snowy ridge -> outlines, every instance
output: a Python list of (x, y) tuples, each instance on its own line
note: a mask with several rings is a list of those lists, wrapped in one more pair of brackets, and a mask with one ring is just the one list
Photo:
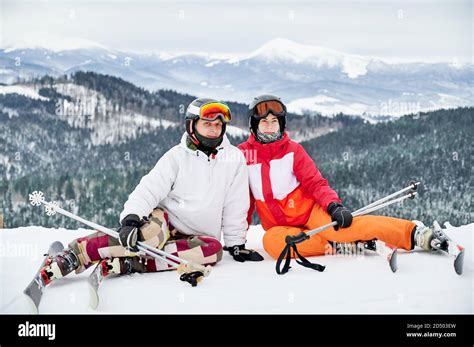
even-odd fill
[(49, 99), (47, 98), (42, 96), (38, 94), (38, 91), (33, 88), (28, 86), (18, 85), (10, 85), (4, 86), (0, 85), (0, 94), (17, 94), (25, 96), (33, 99), (46, 101)]
[(131, 138), (135, 137), (137, 131), (145, 132), (150, 132), (157, 128), (161, 127), (166, 128), (179, 126), (179, 124), (164, 119), (156, 118), (152, 118), (133, 111), (120, 109), (117, 104), (114, 104), (103, 95), (97, 91), (89, 89), (83, 86), (72, 83), (58, 83), (53, 86), (60, 93), (71, 97), (74, 101), (70, 102), (65, 99), (56, 108), (56, 114), (63, 120), (67, 121), (70, 126), (81, 128), (88, 128), (92, 130), (91, 138), (94, 145), (107, 144), (117, 144), (125, 142)]
[(336, 98), (325, 95), (317, 95), (313, 97), (297, 99), (290, 102), (287, 106), (288, 111), (298, 114), (302, 114), (316, 111), (319, 113), (326, 116), (333, 116), (338, 113), (351, 114), (361, 115), (368, 111), (368, 106), (357, 102), (346, 103)]
[(108, 49), (107, 47), (95, 41), (83, 38), (73, 37), (69, 37), (67, 38), (49, 34), (47, 35), (41, 33), (37, 34), (29, 33), (31, 34), (23, 36), (23, 40), (20, 42), (11, 43), (5, 42), (3, 46), (5, 53), (7, 53), (29, 49), (43, 49), (57, 52), (80, 49)]
[(300, 44), (286, 39), (278, 38), (270, 41), (246, 57), (247, 60), (252, 58), (263, 59), (269, 62), (278, 61), (288, 61), (297, 64), (306, 64), (313, 65), (319, 68), (326, 66), (330, 68), (338, 66), (342, 66), (344, 72), (351, 78), (356, 78), (367, 73), (367, 69), (370, 59), (355, 55), (351, 55), (323, 47)]
[[(275, 262), (263, 250), (261, 240), (264, 233), (260, 226), (252, 226), (248, 233), (248, 247), (259, 251), (266, 259), (261, 263), (237, 263), (226, 253), (221, 261), (197, 288), (193, 288), (179, 280), (176, 272), (138, 274), (105, 280), (100, 290), (101, 302), (97, 311), (90, 310), (88, 302), (87, 278), (91, 269), (77, 276), (73, 274), (52, 284), (46, 291), (39, 309), (43, 313), (468, 313), (473, 314), (474, 293), (472, 289), (474, 261), (472, 252), (474, 224), (457, 227), (449, 226), (448, 234), (466, 248), (465, 271), (462, 276), (455, 275), (451, 260), (448, 256), (417, 251), (407, 252), (400, 251), (398, 256), (399, 270), (395, 274), (390, 271), (386, 262), (376, 255), (354, 256), (334, 256), (314, 257), (310, 259), (327, 266), (326, 271), (319, 273), (294, 264), (289, 273), (279, 277), (275, 272)], [(83, 229), (75, 230), (53, 229), (32, 226), (0, 231), (0, 248), (2, 259), (0, 313), (19, 313), (26, 312), (27, 305), (21, 293), (32, 277), (42, 259), (42, 255), (52, 241), (59, 240), (66, 245), (74, 238), (86, 235), (91, 231)], [(124, 293), (141, 293), (134, 296), (134, 300), (123, 300)], [(164, 297), (155, 293), (167, 293)]]

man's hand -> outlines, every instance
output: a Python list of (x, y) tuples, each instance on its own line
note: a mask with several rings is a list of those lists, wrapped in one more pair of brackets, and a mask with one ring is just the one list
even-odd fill
[(138, 216), (134, 214), (130, 214), (123, 219), (121, 223), (122, 226), (117, 230), (119, 234), (119, 241), (122, 246), (135, 252), (138, 252), (137, 243), (139, 240), (139, 230), (143, 223)]
[(227, 247), (227, 249), (232, 257), (233, 257), (233, 259), (239, 262), (252, 261), (261, 261), (265, 259), (257, 252), (253, 250), (249, 249), (245, 249), (245, 245), (243, 244), (241, 245), (237, 245), (229, 247)]
[(339, 203), (335, 202), (333, 202), (328, 205), (327, 212), (331, 215), (332, 221), (337, 221), (337, 225), (333, 227), (336, 231), (340, 228), (338, 227), (344, 228), (348, 227), (352, 224), (353, 217), (350, 211), (345, 207)]

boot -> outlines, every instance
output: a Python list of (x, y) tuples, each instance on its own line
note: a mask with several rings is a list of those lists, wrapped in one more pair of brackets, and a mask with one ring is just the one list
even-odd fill
[(81, 265), (79, 259), (72, 249), (66, 249), (58, 254), (54, 256), (50, 256), (47, 261), (44, 267), (40, 271), (45, 284), (48, 284), (54, 280), (61, 278), (65, 276), (75, 270)]
[(426, 226), (422, 223), (417, 221), (414, 221), (417, 225), (412, 232), (413, 234), (412, 240), (413, 238), (415, 245), (425, 250), (430, 251), (434, 249), (432, 245), (432, 242), (434, 238), (433, 229), (432, 227), (428, 227)]
[(106, 259), (102, 259), (100, 262), (101, 271), (103, 276), (105, 277), (111, 274), (131, 274), (133, 271), (133, 258), (116, 257), (114, 258)]

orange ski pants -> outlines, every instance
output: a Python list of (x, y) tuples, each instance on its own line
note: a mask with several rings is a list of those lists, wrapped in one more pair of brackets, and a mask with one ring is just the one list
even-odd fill
[[(313, 236), (297, 245), (299, 253), (304, 257), (322, 255), (331, 253), (332, 249), (328, 241), (347, 243), (357, 241), (366, 241), (376, 239), (399, 248), (410, 250), (413, 248), (412, 243), (412, 231), (416, 224), (408, 220), (390, 217), (366, 215), (364, 216), (354, 217), (351, 226), (344, 228), (340, 228), (336, 231), (331, 227)], [(331, 223), (331, 216), (317, 204), (315, 204), (306, 225), (300, 227), (290, 226), (276, 226), (266, 230), (263, 239), (263, 244), (264, 248), (269, 255), (276, 259), (280, 254), (286, 245), (285, 238), (288, 235), (296, 235), (304, 231), (308, 231), (319, 227), (323, 225)]]

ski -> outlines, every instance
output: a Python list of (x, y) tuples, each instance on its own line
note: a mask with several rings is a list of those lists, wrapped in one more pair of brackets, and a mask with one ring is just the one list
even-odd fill
[(23, 292), (28, 299), (31, 305), (31, 309), (32, 313), (39, 314), (39, 305), (46, 286), (45, 280), (42, 276), (41, 271), (44, 266), (48, 263), (50, 257), (58, 254), (65, 249), (62, 243), (58, 241), (54, 241), (50, 246), (40, 267), (32, 280)]
[(434, 237), (432, 241), (431, 246), (435, 249), (444, 253), (454, 258), (454, 269), (457, 274), (460, 275), (463, 273), (464, 254), (464, 247), (460, 246), (447, 235), (436, 220), (433, 224), (433, 231)]
[(88, 279), (89, 293), (89, 304), (92, 309), (97, 309), (99, 302), (99, 295), (98, 291), (104, 278), (112, 274), (124, 274), (121, 270), (121, 266), (128, 266), (129, 271), (128, 269), (127, 273), (131, 273), (131, 264), (129, 258), (122, 259), (118, 258), (114, 258), (112, 259), (103, 259), (99, 261), (93, 270)]
[(364, 241), (360, 241), (349, 243), (340, 243), (336, 246), (336, 250), (335, 254), (344, 254), (348, 255), (353, 254), (362, 254), (366, 252), (374, 253), (383, 258), (387, 260), (389, 266), (392, 272), (396, 272), (398, 268), (397, 263), (397, 248), (382, 241), (373, 239), (375, 240)]
[(371, 251), (386, 259), (392, 272), (394, 273), (398, 270), (397, 257), (397, 248), (382, 241), (378, 240), (370, 240), (372, 241), (367, 241), (363, 243), (364, 247), (364, 250)]
[(95, 267), (93, 271), (90, 275), (88, 279), (89, 291), (89, 304), (92, 309), (97, 309), (99, 302), (99, 298), (98, 291), (104, 277), (102, 271), (102, 261), (100, 261)]

